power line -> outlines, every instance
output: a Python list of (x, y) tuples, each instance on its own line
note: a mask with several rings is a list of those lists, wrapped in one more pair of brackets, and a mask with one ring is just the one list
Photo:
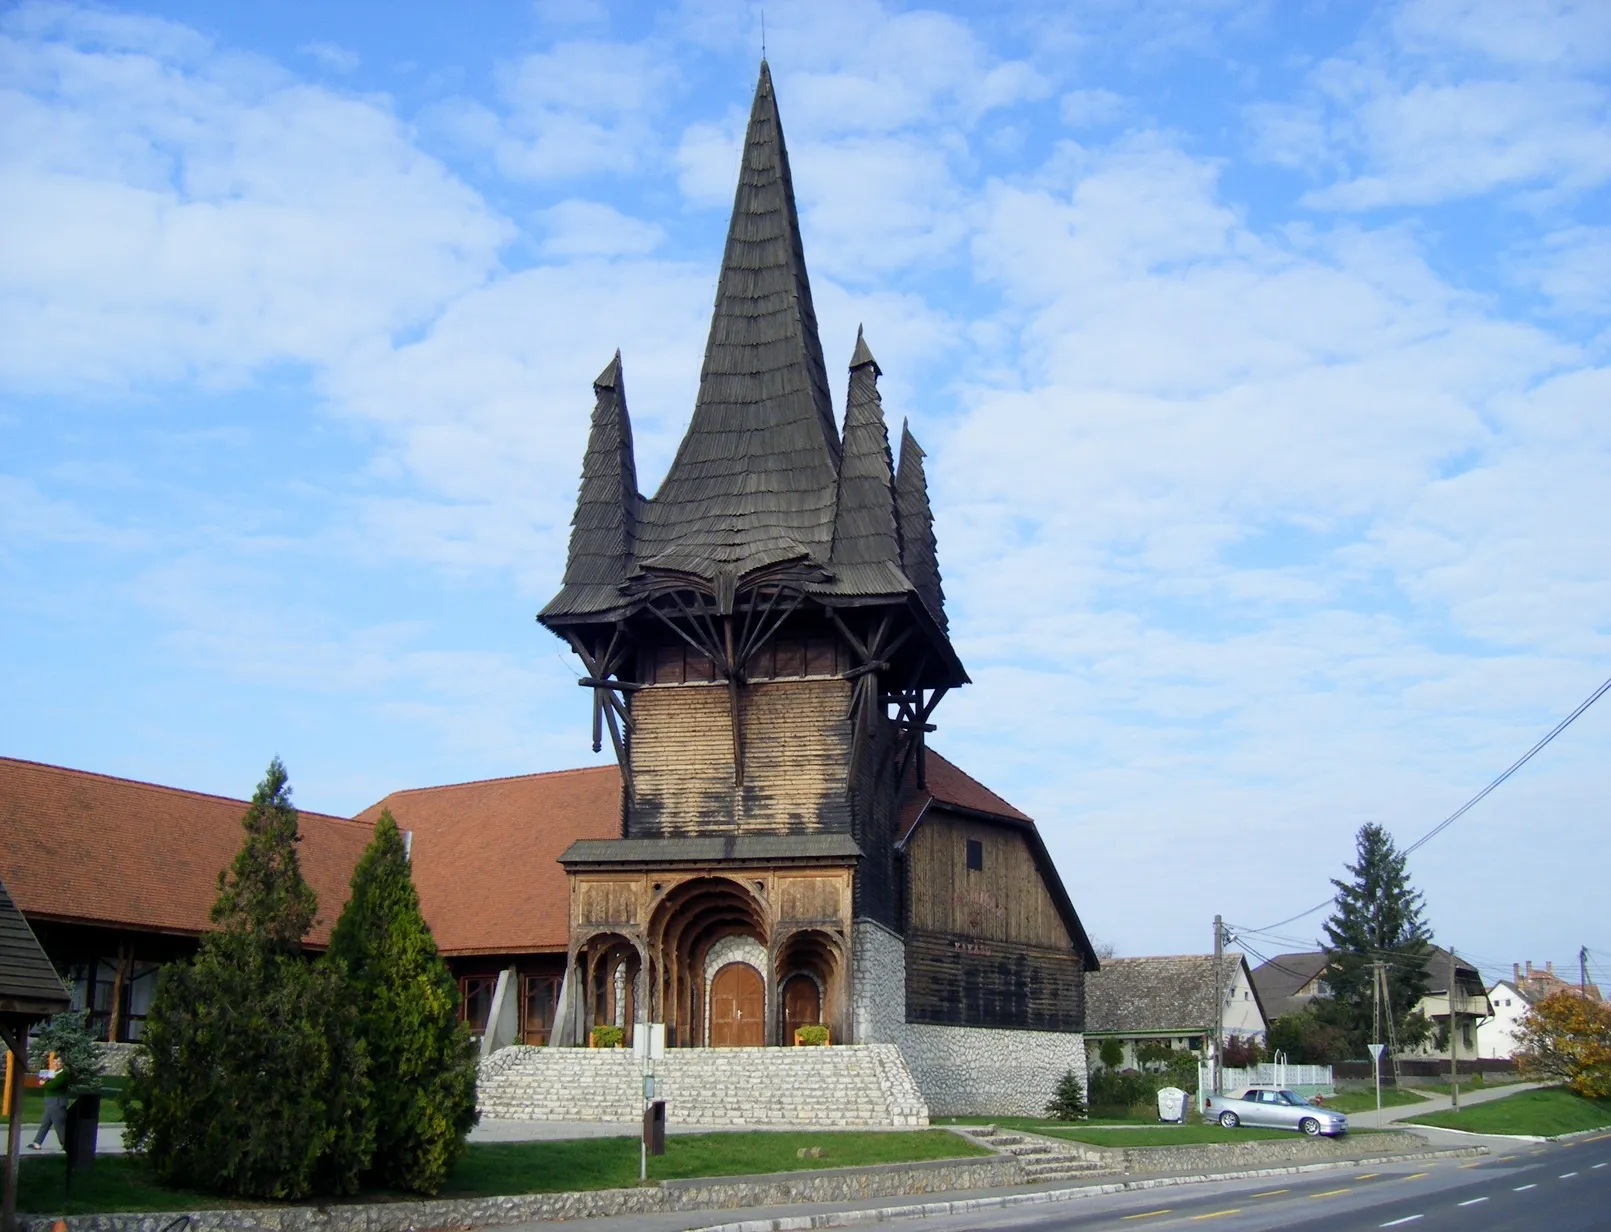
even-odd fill
[[(1428, 832), (1405, 849), (1402, 854), (1407, 856), (1426, 844), (1485, 798), (1550, 743), (1611, 688), (1611, 677), (1602, 684), (1524, 754), (1479, 792)], [(1267, 932), (1311, 915), (1331, 904), (1335, 898), (1328, 898), (1315, 906), (1272, 925), (1268, 929), (1255, 931)]]

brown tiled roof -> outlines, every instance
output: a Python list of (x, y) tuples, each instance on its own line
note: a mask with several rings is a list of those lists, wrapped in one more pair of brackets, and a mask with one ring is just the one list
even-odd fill
[(358, 819), (371, 823), (388, 807), (400, 828), (412, 832), (411, 858), (422, 907), (440, 948), (447, 954), (508, 954), (565, 948), (568, 938), (568, 885), (558, 857), (577, 839), (613, 839), (621, 837), (621, 783), (619, 770), (611, 765), (394, 792), (362, 812)]
[[(1106, 959), (1099, 971), (1086, 976), (1086, 1029), (1088, 1033), (1191, 1032), (1212, 1034), (1215, 1017), (1215, 959), (1211, 954)], [(1226, 990), (1244, 961), (1240, 953), (1224, 953), (1220, 989)]]
[(909, 770), (898, 817), (896, 835), (897, 841), (903, 841), (931, 802), (1022, 822), (1032, 822), (1029, 817), (930, 748), (926, 753), (926, 790), (919, 790), (913, 781), (914, 772)]
[[(28, 916), (181, 934), (198, 934), (210, 928), (209, 913), (217, 895), (217, 873), (232, 861), (243, 839), (240, 823), (248, 802), (22, 760), (0, 758), (0, 873), (18, 907)], [(347, 819), (301, 811), (299, 858), (304, 875), (318, 896), (318, 917), (307, 940), (322, 946), (348, 895), (350, 875), (371, 835), (371, 826)]]

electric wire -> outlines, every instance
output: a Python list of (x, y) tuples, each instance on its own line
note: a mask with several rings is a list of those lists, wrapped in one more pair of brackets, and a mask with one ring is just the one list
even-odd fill
[[(1525, 753), (1480, 791), (1423, 836), (1403, 850), (1402, 855), (1411, 854), (1442, 832), (1507, 780), (1550, 743), (1607, 692), (1611, 690), (1611, 676), (1605, 681)], [(1317, 905), (1257, 931), (1266, 932), (1304, 918), (1331, 905), (1335, 898), (1328, 898)]]

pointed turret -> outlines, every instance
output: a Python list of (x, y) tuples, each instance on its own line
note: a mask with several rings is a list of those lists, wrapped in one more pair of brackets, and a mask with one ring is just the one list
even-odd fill
[(619, 588), (631, 569), (641, 497), (638, 492), (631, 427), (622, 373), (620, 350), (594, 382), (595, 402), (576, 509), (573, 518), (563, 590), (544, 612), (595, 610), (620, 603)]
[(923, 463), (924, 453), (907, 424), (903, 423), (903, 434), (895, 486), (902, 568), (926, 606), (943, 631), (947, 628), (943, 591), (937, 560), (937, 549)]
[(895, 512), (894, 479), (888, 435), (877, 385), (880, 370), (860, 329), (851, 362), (831, 561), (842, 583), (862, 593), (898, 594), (906, 585), (900, 574), (900, 547)]
[(770, 563), (807, 555), (825, 561), (831, 545), (839, 445), (804, 256), (788, 158), (769, 69), (763, 61), (753, 102), (695, 410), (687, 433), (641, 527), (639, 562), (646, 568), (674, 569), (710, 577), (720, 572), (741, 573)]

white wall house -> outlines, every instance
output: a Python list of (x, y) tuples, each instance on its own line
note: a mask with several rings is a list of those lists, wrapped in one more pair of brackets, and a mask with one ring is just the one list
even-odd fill
[(1513, 982), (1499, 981), (1487, 992), (1492, 1015), (1478, 1023), (1476, 1034), (1476, 1055), (1480, 1058), (1508, 1058), (1512, 1056), (1516, 1043), (1516, 1026), (1530, 1006), (1530, 1001)]

